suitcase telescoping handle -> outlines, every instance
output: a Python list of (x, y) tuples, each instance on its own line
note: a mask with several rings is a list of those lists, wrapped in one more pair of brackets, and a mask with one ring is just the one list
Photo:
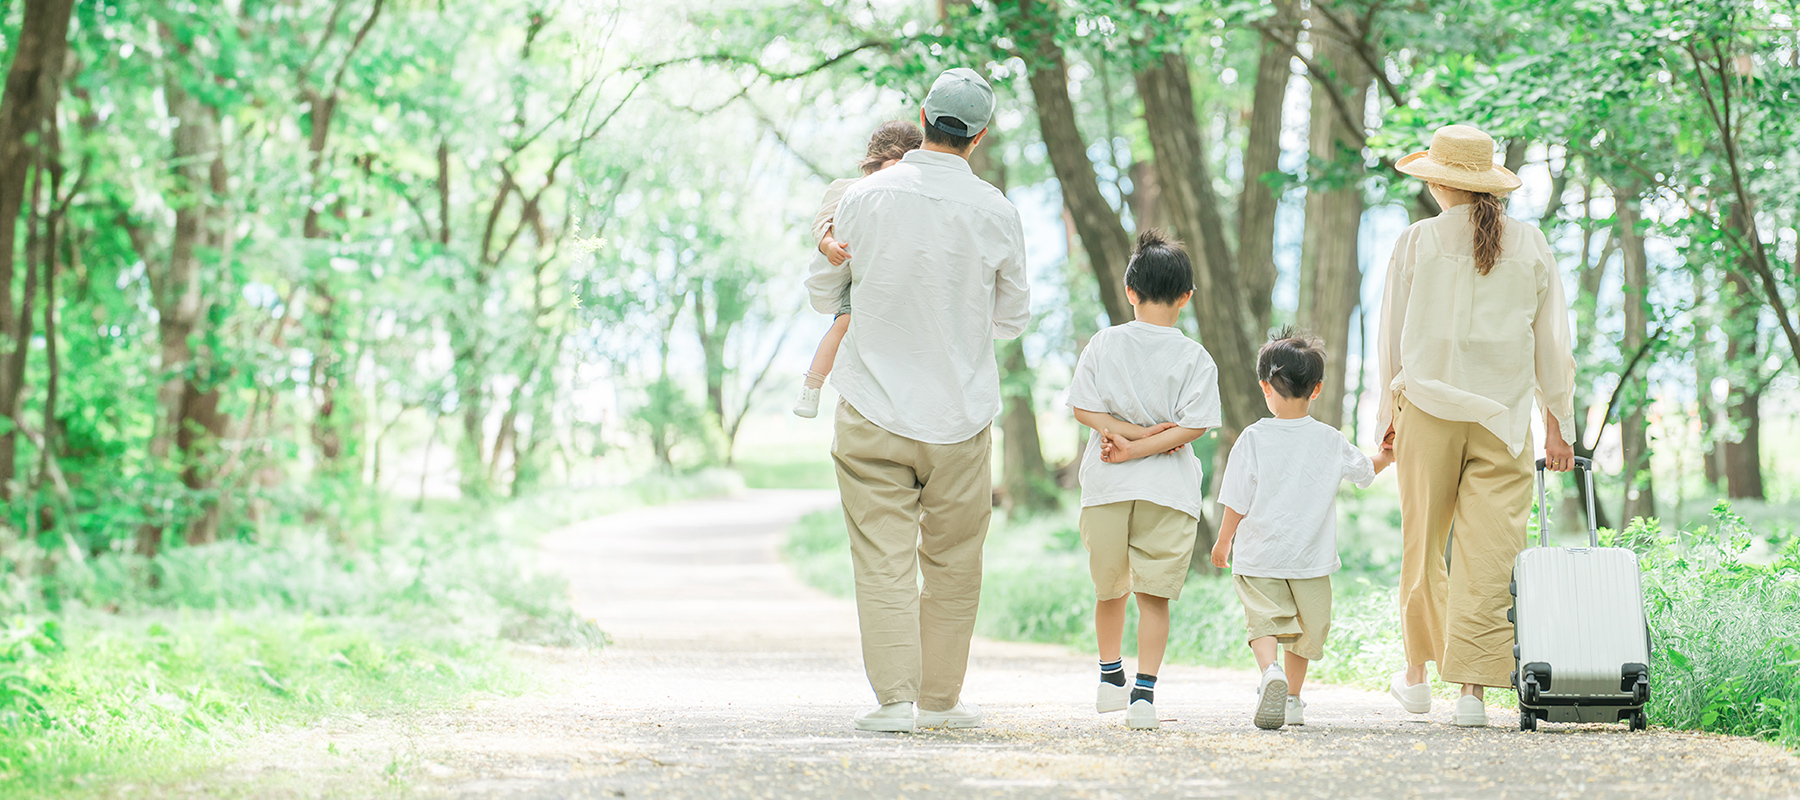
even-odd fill
[[(1586, 480), (1586, 488), (1588, 531), (1591, 547), (1598, 547), (1597, 529), (1595, 525), (1594, 490), (1593, 485), (1593, 465), (1591, 459), (1577, 456), (1573, 460), (1575, 469), (1581, 472)], [(1543, 546), (1547, 543), (1545, 475), (1546, 460), (1541, 458), (1536, 461), (1536, 482), (1538, 493), (1538, 545)]]

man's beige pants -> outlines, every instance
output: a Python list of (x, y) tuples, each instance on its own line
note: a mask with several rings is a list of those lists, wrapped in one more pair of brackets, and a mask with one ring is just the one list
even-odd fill
[[(946, 711), (957, 704), (964, 681), (981, 588), (982, 550), (991, 517), (992, 489), (990, 428), (961, 443), (942, 445), (924, 443), (888, 432), (867, 420), (846, 402), (839, 402), (832, 450), (850, 541), (865, 670), (880, 703), (916, 702), (923, 711)], [(923, 571), (923, 592), (917, 579)]]
[[(1507, 687), (1513, 667), (1514, 632), (1505, 615), (1512, 602), (1508, 588), (1515, 556), (1523, 549), (1532, 488), (1531, 450), (1513, 456), (1504, 442), (1478, 423), (1450, 422), (1428, 414), (1400, 399), (1396, 412), (1394, 450), (1402, 517), (1403, 544), (1401, 590), (1403, 636), (1408, 664), (1438, 663), (1440, 677), (1447, 682)], [(1444, 554), (1454, 532), (1448, 569)]]

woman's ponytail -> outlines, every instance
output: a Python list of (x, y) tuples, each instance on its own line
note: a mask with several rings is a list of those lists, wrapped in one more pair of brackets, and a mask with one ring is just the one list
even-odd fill
[(1500, 254), (1504, 227), (1504, 210), (1500, 196), (1494, 194), (1477, 192), (1472, 194), (1471, 220), (1474, 228), (1473, 241), (1473, 255), (1476, 268), (1480, 275), (1486, 276), (1493, 267)]

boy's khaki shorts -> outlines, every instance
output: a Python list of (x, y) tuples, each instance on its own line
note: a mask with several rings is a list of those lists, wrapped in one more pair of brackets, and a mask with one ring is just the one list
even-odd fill
[(1124, 501), (1082, 508), (1079, 520), (1080, 538), (1090, 554), (1090, 570), (1099, 600), (1112, 600), (1133, 592), (1171, 599), (1178, 598), (1190, 566), (1198, 531), (1196, 518), (1186, 513), (1145, 501)]
[(1245, 608), (1249, 641), (1272, 635), (1291, 652), (1307, 660), (1319, 660), (1323, 655), (1323, 645), (1330, 627), (1332, 595), (1329, 576), (1300, 579), (1288, 579), (1234, 575), (1235, 588)]

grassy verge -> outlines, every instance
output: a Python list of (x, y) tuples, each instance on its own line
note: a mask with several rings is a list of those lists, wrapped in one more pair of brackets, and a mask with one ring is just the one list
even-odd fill
[[(1743, 559), (1757, 541), (1744, 521), (1721, 503), (1708, 526), (1664, 535), (1655, 524), (1639, 525), (1613, 538), (1640, 551), (1653, 643), (1651, 720), (1662, 726), (1762, 737), (1800, 748), (1800, 539), (1788, 538), (1774, 547), (1779, 556), (1763, 564)], [(1069, 508), (1030, 520), (1010, 520), (997, 513), (987, 546), (979, 633), (994, 638), (1063, 644), (1092, 651), (1092, 591), (1074, 522), (1078, 510)], [(1346, 569), (1334, 576), (1334, 617), (1325, 659), (1314, 666), (1313, 675), (1330, 682), (1380, 689), (1403, 662), (1393, 564), (1385, 556), (1393, 543), (1358, 529), (1362, 520), (1386, 520), (1385, 499), (1347, 494)], [(1254, 665), (1243, 639), (1243, 613), (1229, 581), (1192, 576), (1172, 611), (1169, 659), (1179, 662), (1250, 669)], [(790, 534), (785, 553), (804, 582), (846, 597), (852, 590), (847, 546), (841, 514), (822, 511), (803, 520)], [(1510, 705), (1517, 701), (1510, 692), (1491, 692), (1491, 703)], [(1450, 697), (1451, 687), (1438, 685), (1439, 693)]]
[(562, 581), (535, 571), (531, 545), (538, 534), (570, 521), (637, 506), (723, 491), (741, 485), (735, 475), (715, 472), (600, 489), (559, 491), (483, 509), (460, 503), (383, 506), (354, 528), (335, 537), (300, 529), (268, 532), (264, 540), (172, 549), (152, 560), (122, 553), (87, 559), (64, 558), (43, 575), (6, 584), (0, 611), (0, 783), (8, 797), (82, 794), (121, 780), (157, 782), (203, 767), (220, 752), (259, 733), (337, 713), (437, 706), (474, 692), (509, 693), (529, 684), (498, 642), (584, 647), (603, 646), (605, 635), (569, 609)]

